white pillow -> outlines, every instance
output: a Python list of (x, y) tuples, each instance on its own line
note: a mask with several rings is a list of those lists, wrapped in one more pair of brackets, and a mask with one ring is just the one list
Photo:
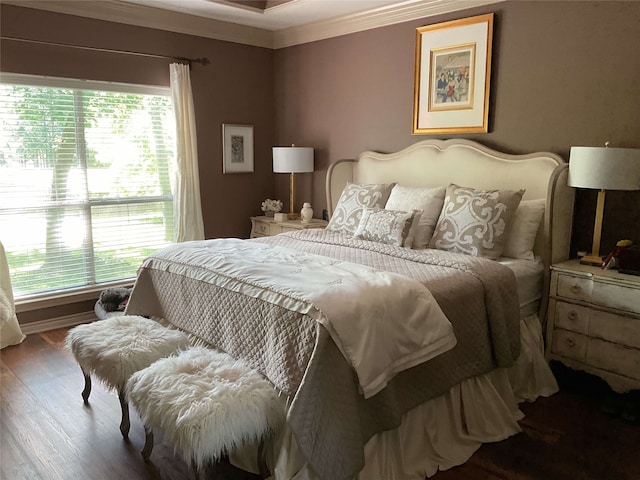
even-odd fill
[(503, 249), (502, 256), (520, 259), (535, 260), (533, 249), (537, 235), (544, 214), (546, 198), (522, 201), (516, 211)]
[(343, 190), (329, 223), (326, 228), (328, 230), (353, 235), (358, 227), (362, 213), (363, 208), (384, 208), (390, 193), (395, 184), (358, 184), (348, 183)]
[(403, 246), (406, 239), (413, 227), (414, 219), (419, 217), (422, 212), (417, 210), (407, 212), (384, 209), (372, 209), (364, 208), (362, 214), (358, 228), (354, 234), (354, 238), (357, 238), (395, 246)]
[(445, 193), (445, 187), (429, 188), (411, 187), (395, 185), (391, 192), (385, 208), (391, 210), (403, 211), (422, 210), (422, 215), (416, 218), (417, 222), (414, 235), (410, 234), (405, 242), (404, 246), (408, 248), (421, 249), (426, 248), (430, 240), (442, 209)]

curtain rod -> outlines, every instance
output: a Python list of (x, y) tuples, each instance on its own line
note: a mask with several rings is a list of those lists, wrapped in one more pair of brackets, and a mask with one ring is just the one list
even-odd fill
[(156, 54), (137, 52), (133, 51), (110, 49), (94, 47), (75, 45), (53, 42), (19, 38), (16, 37), (0, 36), (0, 40), (9, 40), (21, 42), (40, 44), (71, 48), (109, 53), (121, 54), (146, 57), (167, 59), (186, 64), (199, 63), (203, 65), (206, 65), (210, 63), (207, 57), (196, 58), (178, 57)]

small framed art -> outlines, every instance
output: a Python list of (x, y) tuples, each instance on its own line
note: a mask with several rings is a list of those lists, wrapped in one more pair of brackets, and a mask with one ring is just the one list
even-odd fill
[(420, 27), (416, 31), (416, 46), (413, 129), (413, 134), (484, 133), (488, 132), (488, 115), (493, 22), (493, 13)]
[(254, 155), (253, 132), (253, 126), (228, 124), (222, 124), (223, 151), (223, 173), (231, 173), (254, 172)]

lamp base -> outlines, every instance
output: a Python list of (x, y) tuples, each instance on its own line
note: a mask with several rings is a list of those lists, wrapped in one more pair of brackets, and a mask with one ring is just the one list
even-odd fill
[(603, 260), (600, 256), (591, 254), (583, 256), (580, 260), (580, 264), (597, 266), (601, 267), (603, 262)]
[(300, 213), (288, 213), (287, 215), (287, 219), (290, 220), (295, 220), (300, 219), (301, 216)]

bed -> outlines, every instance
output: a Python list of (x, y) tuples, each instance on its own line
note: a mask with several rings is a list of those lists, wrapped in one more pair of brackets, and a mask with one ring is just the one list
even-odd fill
[[(253, 240), (219, 239), (175, 245), (150, 256), (141, 266), (126, 313), (152, 316), (190, 333), (198, 341), (247, 360), (273, 383), (287, 412), (287, 424), (271, 447), (270, 462), (275, 479), (418, 479), (465, 462), (483, 442), (499, 441), (520, 431), (518, 402), (553, 393), (558, 388), (543, 358), (542, 339), (550, 263), (568, 258), (573, 201), (573, 191), (566, 186), (567, 165), (555, 154), (508, 155), (467, 140), (424, 140), (396, 153), (363, 152), (357, 159), (334, 162), (327, 172), (327, 201), (331, 218), (328, 228), (293, 232)], [(509, 247), (518, 258), (504, 258), (491, 242), (472, 245), (483, 254), (470, 256), (465, 241), (450, 249), (450, 234), (437, 213), (426, 245), (419, 226), (428, 209), (386, 209), (385, 205), (412, 205), (416, 192), (442, 195), (441, 214), (450, 199), (486, 193), (488, 189), (500, 192), (490, 197), (506, 212), (492, 217), (494, 237), (508, 238), (510, 225), (529, 234)], [(364, 186), (382, 209), (358, 209), (360, 217), (354, 221), (351, 204)], [(356, 326), (361, 314), (382, 319), (381, 331)], [(434, 311), (430, 327), (408, 320), (414, 311)], [(515, 215), (524, 205), (539, 212), (539, 220), (532, 229), (530, 216)], [(233, 461), (251, 470), (251, 451)], [(401, 313), (404, 319), (390, 329), (385, 322)], [(387, 235), (379, 229), (381, 224), (400, 226)], [(395, 345), (386, 344), (399, 330), (404, 332)], [(442, 219), (457, 224), (454, 213)], [(411, 303), (412, 313), (401, 310)]]

